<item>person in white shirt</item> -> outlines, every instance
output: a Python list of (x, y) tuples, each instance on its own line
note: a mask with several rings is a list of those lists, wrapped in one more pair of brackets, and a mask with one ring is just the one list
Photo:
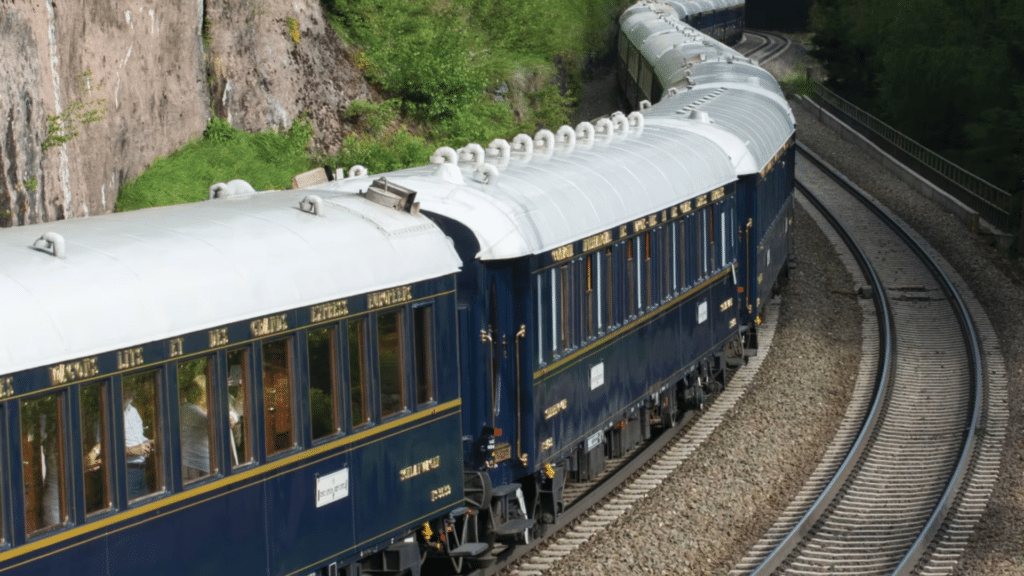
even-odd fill
[(146, 482), (145, 469), (145, 462), (153, 448), (154, 442), (145, 436), (143, 422), (138, 410), (131, 404), (135, 392), (127, 385), (124, 389), (124, 419), (127, 472), (126, 476), (128, 496), (129, 501), (144, 495), (149, 492)]

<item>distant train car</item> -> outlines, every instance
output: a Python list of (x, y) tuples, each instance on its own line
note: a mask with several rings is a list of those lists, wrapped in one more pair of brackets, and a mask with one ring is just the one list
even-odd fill
[(455, 342), (455, 274), (461, 265), (448, 240), (409, 204), (393, 208), (364, 197), (319, 197), (290, 191), (251, 193), (194, 204), (0, 230), (0, 282), (4, 320), (0, 336), (0, 435), (4, 440), (0, 573), (49, 574), (72, 570), (86, 574), (293, 574), (369, 560), (419, 566), (419, 545), (400, 540), (426, 518), (452, 513), (463, 505), (460, 400)]

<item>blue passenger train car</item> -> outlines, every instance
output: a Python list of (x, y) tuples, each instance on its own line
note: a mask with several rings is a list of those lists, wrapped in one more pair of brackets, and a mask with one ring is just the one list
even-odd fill
[(794, 119), (774, 78), (734, 51), (686, 24), (672, 3), (641, 2), (622, 16), (622, 83), (636, 111), (489, 143), (437, 149), (429, 165), (372, 176), (359, 166), (334, 181), (322, 169), (297, 176), (290, 191), (257, 192), (240, 180), (213, 186), (209, 202), (0, 230), (0, 309), (5, 317), (0, 348), (0, 574), (84, 573), (131, 574), (403, 575), (473, 573), (558, 520), (568, 482), (589, 480), (657, 429), (667, 427), (724, 385), (726, 370), (755, 352), (757, 324), (788, 258), (792, 208)]

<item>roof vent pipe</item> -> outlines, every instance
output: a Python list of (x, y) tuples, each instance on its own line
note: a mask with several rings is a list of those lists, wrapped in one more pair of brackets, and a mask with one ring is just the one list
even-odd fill
[(538, 130), (534, 138), (535, 144), (535, 148), (540, 148), (546, 151), (551, 151), (554, 145), (555, 139), (554, 133), (547, 129)]
[(598, 120), (595, 125), (595, 133), (604, 136), (608, 139), (612, 136), (613, 129), (613, 125), (610, 119), (605, 117)]
[(488, 154), (492, 155), (496, 155), (500, 158), (509, 158), (511, 153), (511, 147), (507, 140), (498, 138), (500, 139), (494, 139), (489, 145), (487, 149)]
[(519, 134), (513, 138), (512, 145), (512, 149), (519, 152), (523, 152), (529, 154), (533, 152), (534, 142), (532, 138), (526, 134)]
[(451, 164), (458, 165), (459, 161), (459, 154), (452, 148), (447, 146), (443, 146), (436, 149), (432, 156), (430, 158), (430, 162), (436, 164)]
[(236, 179), (226, 183), (222, 182), (214, 184), (209, 188), (209, 199), (225, 198), (235, 196), (250, 194), (255, 194), (255, 190), (246, 180)]
[(480, 164), (484, 162), (485, 158), (485, 152), (482, 146), (477, 143), (470, 143), (459, 150), (460, 156), (460, 160), (468, 160), (475, 164)]
[(587, 143), (592, 143), (594, 139), (595, 131), (594, 125), (591, 122), (585, 121), (579, 123), (576, 128), (577, 138), (583, 140)]
[(46, 252), (57, 258), (66, 259), (65, 242), (63, 236), (54, 232), (47, 232), (33, 243), (33, 248)]
[(628, 124), (634, 131), (638, 135), (643, 132), (644, 124), (644, 115), (638, 111), (634, 111), (629, 114), (627, 118)]
[(689, 115), (689, 119), (705, 124), (711, 124), (712, 122), (708, 113), (704, 111), (695, 110)]
[(364, 166), (357, 164), (350, 167), (348, 174), (348, 178), (364, 177), (368, 176), (368, 170)]
[(563, 125), (558, 130), (556, 134), (556, 141), (567, 145), (570, 149), (573, 148), (576, 142), (576, 133), (574, 129), (567, 125)]
[(645, 99), (639, 102), (639, 109), (640, 111), (644, 111), (649, 109), (652, 107), (652, 103), (649, 100)]
[(494, 185), (498, 178), (499, 172), (497, 167), (488, 163), (483, 163), (478, 165), (473, 175), (474, 179), (479, 182), (489, 185)]
[(430, 158), (431, 162), (438, 165), (432, 175), (451, 184), (460, 185), (464, 184), (462, 173), (458, 166), (459, 158), (458, 153), (451, 147), (444, 146), (437, 149)]
[(624, 136), (629, 132), (629, 122), (626, 116), (620, 113), (612, 117), (612, 121), (614, 125), (614, 134)]
[(302, 199), (299, 204), (299, 209), (305, 212), (318, 216), (322, 216), (322, 206), (323, 202), (321, 197), (317, 195), (308, 195)]

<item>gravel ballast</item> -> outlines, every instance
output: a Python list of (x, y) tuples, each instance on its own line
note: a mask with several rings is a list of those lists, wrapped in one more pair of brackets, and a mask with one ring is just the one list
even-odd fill
[[(727, 422), (666, 481), (616, 522), (553, 567), (550, 574), (726, 574), (775, 520), (817, 464), (844, 413), (859, 363), (862, 315), (854, 293), (854, 282), (812, 220), (798, 207), (794, 230), (794, 267), (784, 289), (779, 323), (772, 349), (750, 389)], [(912, 190), (853, 145), (840, 139), (794, 102), (798, 139), (875, 197), (926, 239), (973, 289), (997, 331), (1008, 371), (1011, 423), (1020, 421), (1024, 358), (1021, 329), (1024, 324), (1024, 266), (999, 254), (988, 237), (972, 234), (951, 215)], [(959, 565), (956, 574), (1024, 575), (1024, 433), (1010, 424), (999, 483)]]

